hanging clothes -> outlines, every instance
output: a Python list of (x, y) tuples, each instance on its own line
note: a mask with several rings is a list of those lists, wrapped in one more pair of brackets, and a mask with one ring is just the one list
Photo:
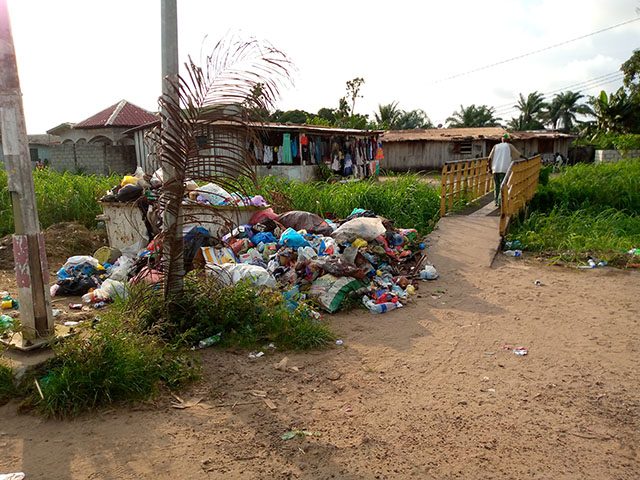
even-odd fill
[(353, 175), (353, 166), (352, 159), (350, 154), (346, 154), (344, 164), (344, 176), (347, 177)]
[(309, 140), (307, 136), (305, 135), (301, 135), (300, 137), (300, 141), (301, 157), (303, 161), (310, 162), (311, 160), (310, 150), (309, 145)]
[(292, 157), (292, 147), (291, 143), (290, 134), (283, 134), (283, 141), (281, 149), (278, 151), (282, 152), (278, 154), (283, 164), (293, 164)]
[(269, 164), (273, 163), (273, 148), (270, 146), (266, 146), (266, 144), (263, 148), (263, 163), (268, 164)]
[(298, 140), (297, 136), (294, 136), (293, 140), (291, 142), (291, 152), (293, 160), (298, 158)]

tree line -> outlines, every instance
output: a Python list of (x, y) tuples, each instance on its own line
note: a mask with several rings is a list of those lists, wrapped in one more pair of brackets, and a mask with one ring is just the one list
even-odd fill
[[(515, 107), (518, 115), (508, 120), (498, 117), (495, 108), (487, 105), (462, 105), (446, 119), (447, 128), (504, 126), (513, 130), (538, 130), (549, 128), (566, 132), (580, 133), (584, 136), (592, 136), (604, 133), (635, 134), (640, 132), (640, 50), (636, 50), (620, 69), (623, 73), (623, 85), (615, 92), (607, 94), (604, 90), (597, 96), (587, 96), (577, 91), (566, 91), (555, 94), (549, 101), (545, 101), (545, 95), (537, 91), (526, 94), (520, 93)], [(397, 130), (435, 128), (424, 109), (402, 110), (397, 101), (379, 105), (372, 118), (365, 114), (355, 113), (355, 107), (365, 80), (358, 77), (346, 82), (346, 93), (338, 102), (337, 108), (324, 107), (313, 113), (301, 110), (267, 112), (266, 118), (271, 122), (333, 126), (347, 128)]]

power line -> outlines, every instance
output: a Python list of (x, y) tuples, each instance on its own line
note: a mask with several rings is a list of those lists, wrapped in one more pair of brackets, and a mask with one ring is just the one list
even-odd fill
[(542, 52), (568, 44), (615, 28), (635, 22), (640, 20), (640, 17), (638, 17), (621, 23), (604, 28), (600, 30), (552, 45), (536, 50), (484, 66), (465, 72), (457, 74), (432, 82), (434, 84), (435, 84), (450, 80), (473, 73), (487, 69), (513, 61)]
[[(623, 77), (622, 73), (619, 77), (612, 78), (595, 83), (591, 85), (586, 85), (580, 89), (571, 90), (578, 93), (583, 93), (592, 89), (601, 87), (607, 84), (621, 80)], [(512, 107), (507, 109), (503, 109), (499, 111), (495, 111), (494, 114), (499, 115), (506, 115), (520, 110), (514, 105)], [(547, 99), (558, 91), (556, 91), (541, 95), (543, 99)], [(568, 90), (567, 88), (562, 90)]]
[[(623, 73), (618, 70), (613, 72), (596, 77), (580, 82), (567, 86), (560, 88), (547, 92), (541, 93), (542, 96), (546, 96), (563, 91), (570, 90), (577, 88), (584, 88), (588, 84), (595, 83), (600, 81), (618, 76), (622, 77)], [(513, 102), (508, 103), (494, 107), (495, 110), (498, 111), (502, 110), (506, 107), (513, 107)]]

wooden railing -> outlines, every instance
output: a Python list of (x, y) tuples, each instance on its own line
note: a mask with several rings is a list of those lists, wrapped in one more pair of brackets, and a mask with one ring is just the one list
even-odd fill
[(541, 155), (538, 155), (529, 159), (516, 160), (512, 162), (506, 174), (501, 187), (501, 207), (500, 234), (505, 236), (511, 218), (527, 205), (534, 195), (538, 185), (539, 174), (542, 163)]
[(461, 201), (470, 202), (485, 195), (493, 189), (493, 177), (489, 171), (488, 158), (481, 158), (457, 161), (446, 162), (442, 169), (441, 182), (441, 209), (440, 214), (442, 218), (449, 211), (453, 211), (455, 205)]

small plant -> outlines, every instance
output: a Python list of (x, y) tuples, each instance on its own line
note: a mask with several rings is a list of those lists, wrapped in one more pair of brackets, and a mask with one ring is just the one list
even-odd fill
[(270, 289), (256, 290), (247, 281), (228, 286), (221, 286), (212, 278), (190, 274), (185, 280), (184, 298), (176, 301), (173, 309), (169, 309), (158, 290), (134, 289), (127, 300), (114, 305), (114, 311), (129, 319), (135, 330), (158, 333), (167, 343), (179, 347), (190, 347), (202, 340), (221, 333), (220, 345), (249, 348), (273, 342), (280, 348), (299, 349), (320, 348), (332, 340), (334, 335), (325, 323), (313, 320), (309, 305), (302, 301), (296, 305), (288, 302), (279, 291)]
[(3, 404), (15, 397), (19, 396), (20, 392), (18, 387), (17, 387), (15, 375), (12, 369), (5, 365), (0, 365), (0, 404)]

